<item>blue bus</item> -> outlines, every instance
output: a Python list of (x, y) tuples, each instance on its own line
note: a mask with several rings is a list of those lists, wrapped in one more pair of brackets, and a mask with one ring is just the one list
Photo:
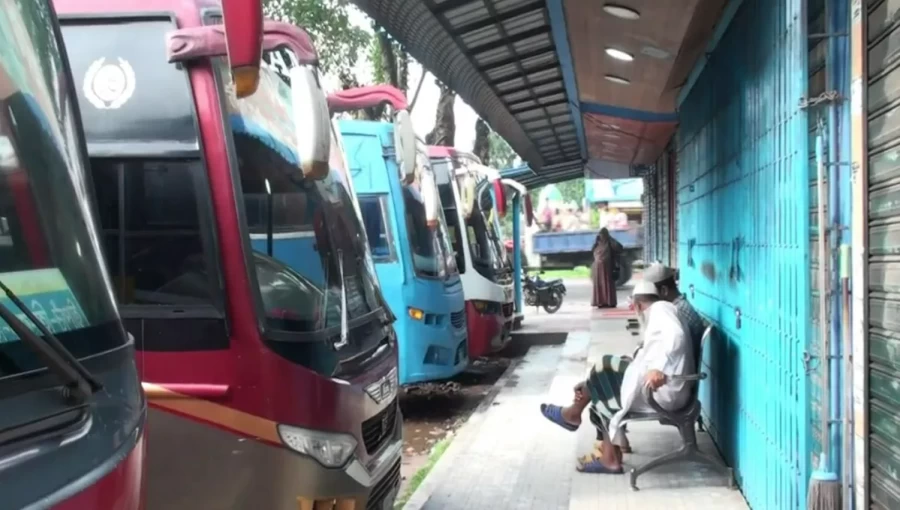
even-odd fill
[[(385, 297), (397, 320), (395, 327), (398, 336), (401, 385), (451, 378), (468, 366), (467, 329), (463, 289), (445, 218), (441, 207), (424, 144), (416, 144), (416, 174), (428, 173), (429, 177), (403, 176), (395, 155), (395, 126), (386, 122), (340, 120), (339, 124), (349, 168), (370, 244), (377, 275)], [(429, 205), (434, 206), (434, 211), (428, 212)]]

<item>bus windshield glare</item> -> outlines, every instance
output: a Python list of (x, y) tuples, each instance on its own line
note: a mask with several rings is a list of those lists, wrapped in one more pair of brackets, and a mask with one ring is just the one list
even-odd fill
[[(244, 99), (236, 99), (227, 61), (217, 58), (216, 65), (220, 78), (226, 85), (226, 121), (236, 149), (242, 202), (246, 215), (256, 272), (268, 327), (288, 333), (330, 332), (341, 327), (342, 312), (352, 321), (382, 310), (377, 283), (374, 279), (367, 240), (352, 197), (350, 178), (340, 153), (341, 148), (332, 129), (331, 170), (323, 180), (312, 180), (304, 177), (298, 164), (289, 75), (291, 56), (288, 51), (276, 58), (267, 52), (257, 92)], [(342, 311), (344, 301), (347, 309)]]
[(403, 185), (403, 193), (407, 228), (412, 255), (414, 269), (418, 276), (430, 278), (446, 278), (458, 271), (455, 263), (449, 255), (452, 251), (443, 218), (439, 216), (438, 223), (435, 228), (431, 228), (427, 225), (425, 206), (417, 186), (413, 184)]
[[(17, 7), (0, 9), (0, 177), (0, 280), (15, 293), (76, 358), (91, 356), (123, 345), (125, 340), (100, 257), (98, 238), (90, 208), (77, 118), (53, 24), (53, 17), (46, 2), (16, 1)], [(0, 381), (13, 380), (14, 376), (44, 368), (42, 361), (4, 322), (0, 322)], [(35, 334), (41, 334), (31, 321), (3, 294), (2, 305), (17, 315)]]

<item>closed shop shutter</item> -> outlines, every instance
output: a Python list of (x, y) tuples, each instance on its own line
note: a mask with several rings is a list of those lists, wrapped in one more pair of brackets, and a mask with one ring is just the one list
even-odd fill
[(641, 223), (643, 227), (643, 253), (642, 258), (645, 260), (649, 260), (650, 245), (650, 239), (651, 235), (649, 227), (650, 215), (650, 199), (648, 189), (649, 191), (649, 180), (646, 176), (642, 178), (643, 182), (642, 205), (642, 221)]
[(871, 508), (900, 509), (900, 422), (897, 411), (900, 406), (900, 58), (900, 0), (884, 0), (877, 2), (870, 0), (868, 16), (868, 89), (869, 241), (869, 375), (869, 495)]
[(673, 267), (677, 267), (678, 247), (678, 210), (677, 201), (678, 175), (677, 154), (673, 148), (669, 148), (667, 151), (669, 155), (669, 161), (668, 168), (670, 189), (669, 192), (670, 208), (669, 209), (670, 213), (669, 226), (670, 236), (669, 259), (669, 265)]
[(658, 240), (656, 254), (655, 258), (665, 264), (668, 264), (669, 247), (669, 191), (668, 164), (668, 157), (664, 150), (659, 164), (657, 164), (655, 173), (657, 181), (658, 211), (658, 219), (656, 227), (658, 235)]
[(655, 228), (656, 220), (656, 209), (655, 174), (651, 174), (645, 177), (645, 195), (647, 199), (646, 209), (647, 213), (645, 232), (645, 251), (644, 258), (646, 263), (649, 263), (655, 259), (657, 237)]
[(716, 324), (719, 334), (704, 352), (703, 371), (710, 375), (701, 387), (704, 421), (727, 461), (735, 468), (736, 478), (751, 509), (806, 509), (806, 493), (810, 473), (808, 421), (808, 380), (802, 360), (810, 334), (809, 307), (809, 197), (806, 111), (800, 108), (799, 99), (807, 94), (807, 22), (802, 17), (807, 0), (742, 1), (729, 26), (705, 62), (705, 66), (680, 106), (677, 144), (680, 178), (678, 187), (681, 286), (693, 306)]

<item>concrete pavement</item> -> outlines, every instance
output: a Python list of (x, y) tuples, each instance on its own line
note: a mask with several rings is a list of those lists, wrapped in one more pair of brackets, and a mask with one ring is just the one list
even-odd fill
[[(572, 299), (555, 315), (527, 313), (525, 327), (540, 332), (569, 331), (564, 345), (532, 347), (527, 356), (498, 382), (496, 397), (473, 415), (406, 506), (405, 510), (536, 509), (545, 510), (640, 509), (747, 509), (740, 491), (728, 489), (723, 474), (714, 470), (688, 464), (676, 465), (643, 475), (639, 480), (640, 492), (630, 491), (627, 476), (579, 474), (575, 470), (575, 457), (591, 450), (594, 434), (593, 427), (584, 426), (575, 434), (567, 432), (545, 420), (538, 411), (541, 402), (568, 402), (571, 398), (571, 389), (585, 374), (588, 367), (605, 352), (631, 352), (634, 340), (624, 329), (624, 319), (593, 319), (589, 306), (581, 299)], [(654, 423), (629, 424), (629, 437), (636, 453), (626, 457), (626, 468), (676, 448), (679, 443), (677, 431)], [(701, 449), (711, 452), (716, 451), (706, 433), (700, 433)], [(580, 284), (567, 282), (570, 298), (579, 296)]]

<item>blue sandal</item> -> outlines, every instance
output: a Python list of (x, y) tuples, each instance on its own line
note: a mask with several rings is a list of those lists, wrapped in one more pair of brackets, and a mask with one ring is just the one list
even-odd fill
[(622, 467), (612, 468), (605, 466), (595, 454), (591, 454), (591, 460), (587, 462), (581, 462), (586, 459), (580, 459), (577, 467), (576, 468), (578, 472), (593, 474), (622, 474), (624, 471)]
[(562, 408), (559, 406), (551, 404), (541, 404), (540, 408), (542, 415), (552, 422), (569, 431), (573, 432), (577, 430), (578, 426), (565, 421), (562, 416)]

